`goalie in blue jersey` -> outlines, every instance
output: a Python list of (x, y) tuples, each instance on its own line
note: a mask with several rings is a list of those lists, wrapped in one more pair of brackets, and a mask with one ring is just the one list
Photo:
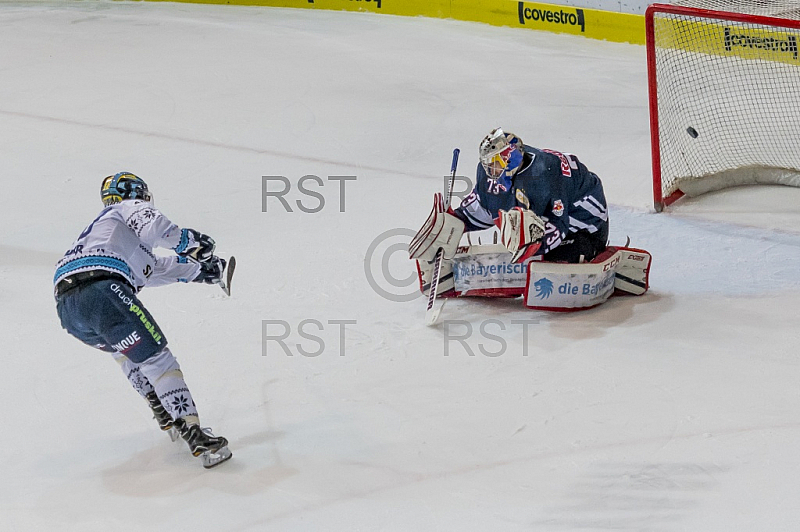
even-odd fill
[(500, 229), (501, 242), (512, 254), (512, 262), (517, 263), (538, 255), (545, 261), (576, 263), (592, 260), (606, 248), (609, 231), (607, 207), (601, 180), (573, 155), (524, 145), (520, 138), (497, 127), (479, 145), (480, 162), (477, 168), (476, 183), (472, 191), (455, 211), (446, 206), (439, 222), (448, 231), (429, 231), (428, 223), (413, 240), (410, 250), (411, 258), (427, 258), (439, 248), (445, 249), (445, 258), (452, 258), (460, 241), (452, 235), (489, 228), (495, 225)]
[(455, 211), (454, 215), (464, 222), (466, 231), (485, 229), (497, 224), (500, 229), (502, 242), (514, 255), (513, 263), (539, 254), (545, 261), (577, 263), (592, 260), (606, 248), (609, 231), (607, 206), (601, 179), (586, 167), (575, 155), (526, 146), (518, 136), (498, 128), (485, 137), (479, 146), (480, 162), (477, 168), (476, 184), (472, 192)]
[[(561, 265), (612, 261), (612, 266), (602, 265), (606, 272), (612, 271), (623, 259), (610, 257), (620, 248), (608, 248), (609, 226), (607, 204), (601, 180), (574, 155), (525, 145), (518, 136), (496, 128), (480, 142), (476, 181), (472, 191), (456, 209), (445, 206), (438, 195), (432, 213), (409, 245), (410, 258), (417, 259), (422, 290), (426, 293), (433, 268), (432, 262), (438, 248), (443, 250), (444, 263), (438, 292), (448, 295), (519, 295), (527, 291), (528, 269), (510, 268), (510, 264), (529, 263), (549, 266), (536, 266), (537, 270), (553, 271), (555, 276), (567, 270)], [(464, 252), (459, 246), (462, 234), (494, 227), (499, 228), (500, 252), (488, 257), (485, 249)], [(470, 280), (469, 271), (495, 272), (497, 279)], [(646, 264), (641, 276), (637, 275), (638, 290), (647, 290)], [(607, 278), (601, 296), (606, 298), (614, 288), (614, 278)], [(594, 296), (601, 288), (587, 288)], [(597, 304), (586, 299), (587, 306)], [(513, 280), (509, 272), (519, 275)], [(460, 272), (462, 284), (458, 286)]]

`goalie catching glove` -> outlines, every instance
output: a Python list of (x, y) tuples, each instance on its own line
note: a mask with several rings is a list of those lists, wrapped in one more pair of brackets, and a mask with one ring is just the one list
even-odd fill
[(177, 254), (182, 257), (188, 258), (201, 263), (209, 261), (214, 256), (215, 242), (210, 236), (201, 233), (192, 229), (181, 229), (180, 243), (174, 249)]
[(434, 197), (434, 205), (430, 215), (422, 227), (414, 237), (409, 245), (409, 258), (430, 262), (434, 261), (438, 250), (443, 248), (443, 259), (452, 259), (455, 255), (462, 235), (465, 229), (464, 222), (446, 210), (442, 194), (437, 192)]
[(545, 225), (543, 220), (532, 211), (517, 206), (508, 211), (499, 210), (499, 216), (494, 223), (499, 227), (502, 243), (512, 254), (512, 263), (519, 263), (533, 256), (541, 246), (541, 240), (545, 232)]

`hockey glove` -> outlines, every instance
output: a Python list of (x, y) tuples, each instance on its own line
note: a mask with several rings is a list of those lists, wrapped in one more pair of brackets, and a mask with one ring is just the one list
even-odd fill
[(212, 284), (219, 284), (222, 279), (223, 273), (226, 267), (226, 260), (213, 255), (209, 260), (200, 263), (200, 270), (197, 276), (191, 281), (194, 282)]
[(198, 232), (192, 229), (182, 229), (181, 234), (180, 243), (174, 249), (179, 256), (189, 258), (197, 262), (205, 262), (210, 260), (213, 256), (215, 248), (215, 241), (209, 236)]
[(499, 210), (499, 216), (495, 222), (500, 230), (502, 244), (512, 253), (512, 262), (516, 263), (521, 262), (533, 256), (540, 247), (545, 230), (544, 221), (532, 211), (517, 206), (508, 211)]
[(441, 192), (434, 195), (434, 205), (430, 215), (422, 227), (414, 237), (409, 245), (409, 258), (430, 262), (434, 261), (438, 249), (444, 249), (444, 259), (452, 259), (455, 255), (462, 235), (465, 229), (464, 222), (446, 210)]

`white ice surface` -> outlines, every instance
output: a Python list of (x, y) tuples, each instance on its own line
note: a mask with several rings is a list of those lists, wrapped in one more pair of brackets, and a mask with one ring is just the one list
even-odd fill
[[(698, 197), (657, 216), (652, 211), (644, 47), (450, 21), (338, 12), (181, 4), (177, 3), (0, 3), (0, 225), (0, 310), (3, 362), (0, 380), (4, 450), (0, 459), (0, 530), (273, 530), (392, 531), (641, 530), (664, 531), (797, 530), (798, 522), (800, 407), (797, 316), (800, 310), (800, 189), (747, 187)], [(618, 298), (584, 313), (548, 314), (524, 310), (520, 301), (450, 301), (442, 317), (467, 322), (474, 332), (465, 344), (446, 340), (444, 327), (425, 328), (423, 299), (400, 303), (379, 297), (367, 280), (364, 261), (371, 244), (383, 231), (421, 226), (457, 146), (463, 150), (458, 174), (473, 175), (478, 141), (496, 125), (516, 132), (529, 144), (575, 153), (603, 178), (611, 208), (613, 244), (626, 240), (653, 253), (651, 292), (640, 298)], [(59, 326), (52, 297), (53, 264), (99, 210), (100, 178), (123, 169), (145, 177), (161, 209), (176, 222), (214, 235), (220, 252), (240, 260), (231, 299), (217, 288), (192, 284), (147, 290), (140, 295), (167, 335), (192, 388), (204, 423), (230, 438), (234, 459), (215, 470), (204, 471), (183, 445), (169, 442), (111, 358), (70, 338)], [(296, 190), (301, 176), (320, 175), (325, 206), (319, 213), (288, 212), (272, 197), (262, 213), (263, 175), (285, 176), (294, 186), (287, 199), (313, 209), (320, 202)], [(262, 320), (283, 320), (291, 326), (289, 357), (275, 341), (262, 342)], [(394, 277), (409, 277), (413, 266), (398, 252), (400, 237), (386, 261)], [(353, 175), (341, 207), (336, 175)], [(336, 320), (347, 320), (343, 344)]]

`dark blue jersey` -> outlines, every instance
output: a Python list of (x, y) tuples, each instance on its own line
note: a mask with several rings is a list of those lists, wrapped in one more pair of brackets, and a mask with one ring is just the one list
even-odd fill
[(497, 179), (489, 177), (480, 163), (477, 169), (477, 181), (473, 190), (456, 210), (456, 214), (465, 222), (467, 232), (491, 227), (500, 210), (507, 211), (515, 207), (521, 207), (532, 211), (543, 219), (546, 227), (542, 247), (537, 254), (545, 254), (558, 246), (572, 233), (583, 230), (591, 234), (600, 233), (605, 240), (608, 233), (607, 205), (600, 179), (573, 155), (534, 148), (526, 145), (522, 164), (511, 180), (503, 175)]

